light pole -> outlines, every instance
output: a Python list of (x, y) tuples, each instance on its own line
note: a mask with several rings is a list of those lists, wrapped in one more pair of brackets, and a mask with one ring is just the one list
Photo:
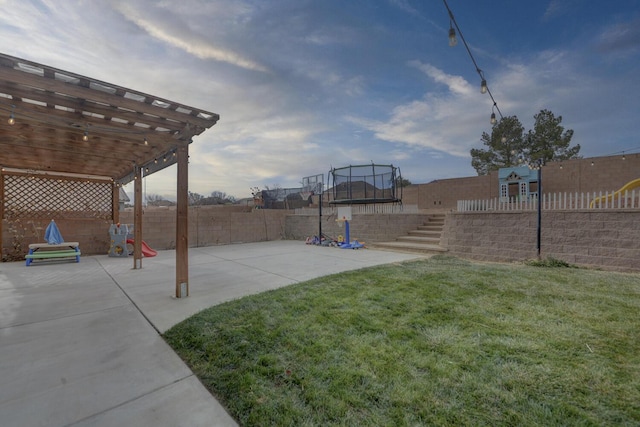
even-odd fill
[[(527, 162), (527, 166), (531, 169), (533, 165), (533, 167), (537, 172), (537, 242), (536, 246), (537, 250), (537, 258), (540, 259), (541, 255), (541, 232), (542, 226), (541, 222), (542, 214), (543, 192), (542, 185), (542, 167), (544, 164), (544, 158), (540, 158), (534, 161)], [(520, 153), (518, 156), (518, 162), (519, 164), (523, 162), (523, 157)], [(515, 155), (515, 151), (511, 150), (512, 155)]]
[(541, 252), (541, 223), (542, 201), (543, 194), (542, 189), (542, 167), (543, 163), (542, 159), (537, 159), (537, 167), (538, 171), (537, 178), (537, 195), (538, 199), (537, 212), (537, 254), (538, 260), (540, 260)]

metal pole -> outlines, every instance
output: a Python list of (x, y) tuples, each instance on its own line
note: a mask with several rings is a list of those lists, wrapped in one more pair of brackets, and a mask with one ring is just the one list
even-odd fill
[(319, 220), (318, 227), (319, 233), (318, 237), (319, 241), (319, 244), (322, 244), (322, 203), (324, 188), (323, 184), (320, 184), (319, 199)]
[(543, 195), (542, 188), (542, 163), (543, 162), (539, 161), (538, 166), (538, 173), (537, 182), (538, 190), (537, 188), (538, 194), (538, 198), (537, 221), (537, 253), (538, 259), (540, 259), (541, 253), (541, 222), (542, 200)]

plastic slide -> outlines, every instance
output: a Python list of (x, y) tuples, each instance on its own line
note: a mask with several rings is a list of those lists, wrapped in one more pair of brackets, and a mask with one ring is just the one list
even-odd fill
[(601, 203), (605, 200), (612, 200), (620, 194), (624, 193), (626, 191), (636, 188), (640, 187), (640, 178), (638, 178), (629, 182), (617, 191), (611, 194), (604, 196), (599, 197), (592, 200), (590, 204), (590, 208), (594, 207), (595, 203)]
[[(157, 255), (157, 251), (148, 246), (148, 245), (145, 241), (141, 241), (141, 250), (144, 257), (153, 257)], [(134, 240), (132, 239), (127, 239), (126, 243), (134, 245)]]

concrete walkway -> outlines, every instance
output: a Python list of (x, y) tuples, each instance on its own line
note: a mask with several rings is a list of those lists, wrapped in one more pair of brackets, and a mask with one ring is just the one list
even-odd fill
[(247, 295), (281, 287), (325, 275), (377, 265), (416, 259), (421, 255), (363, 249), (351, 250), (311, 246), (295, 241), (270, 242), (189, 249), (190, 297), (175, 299), (175, 251), (160, 251), (157, 257), (143, 259), (142, 269), (133, 270), (133, 258), (82, 257), (81, 262), (25, 266), (23, 262), (0, 264), (0, 426), (236, 426), (235, 422), (158, 334), (205, 308)]

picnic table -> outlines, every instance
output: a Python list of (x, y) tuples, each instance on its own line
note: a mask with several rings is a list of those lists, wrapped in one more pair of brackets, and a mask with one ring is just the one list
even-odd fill
[(38, 259), (42, 260), (51, 259), (75, 259), (75, 262), (79, 262), (81, 253), (80, 251), (78, 242), (64, 242), (59, 244), (39, 243), (29, 244), (29, 253), (25, 256), (26, 260), (26, 266), (30, 266), (34, 260)]

